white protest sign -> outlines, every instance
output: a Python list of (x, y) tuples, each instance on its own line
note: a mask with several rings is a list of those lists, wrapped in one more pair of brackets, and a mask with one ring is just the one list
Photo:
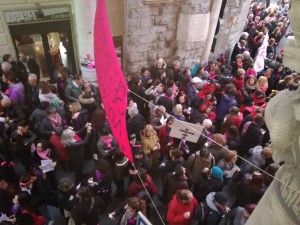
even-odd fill
[(202, 132), (203, 128), (203, 126), (195, 124), (192, 124), (190, 123), (177, 120), (174, 120), (174, 121), (170, 134), (171, 137), (173, 137), (188, 141), (196, 143), (198, 140)]
[(136, 224), (139, 225), (152, 225), (152, 223), (145, 217), (143, 213), (139, 211), (138, 213), (138, 217), (139, 216)]

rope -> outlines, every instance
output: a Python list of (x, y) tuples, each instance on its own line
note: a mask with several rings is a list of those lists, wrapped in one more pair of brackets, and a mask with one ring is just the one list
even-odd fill
[[(283, 185), (289, 188), (300, 195), (300, 191), (293, 187), (285, 183), (279, 179), (263, 170), (249, 161), (242, 157), (236, 154), (237, 157), (251, 165), (261, 172), (271, 177), (275, 180), (279, 182)], [(185, 125), (187, 126), (195, 132), (201, 135), (209, 140), (220, 147), (226, 150), (226, 151), (230, 151), (230, 150), (221, 145), (210, 138), (201, 133), (192, 127), (191, 127), (186, 124)], [(157, 106), (142, 97), (135, 93), (130, 90), (129, 90), (130, 92), (144, 101), (153, 106)], [(174, 116), (170, 115), (169, 116), (175, 119), (181, 123), (184, 124), (184, 122), (176, 119)]]
[[(157, 214), (158, 214), (159, 217), (163, 225), (165, 225), (164, 221), (161, 216), (155, 204), (154, 203), (153, 198), (152, 200), (151, 196), (146, 187), (144, 184), (144, 183), (139, 174), (138, 172), (137, 174), (148, 196), (151, 201), (151, 202), (155, 209)], [(132, 164), (135, 169), (136, 170), (137, 170), (134, 164)]]

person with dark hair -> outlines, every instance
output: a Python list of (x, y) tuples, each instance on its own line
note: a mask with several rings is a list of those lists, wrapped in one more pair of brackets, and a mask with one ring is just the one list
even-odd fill
[(80, 94), (81, 94), (82, 85), (82, 77), (79, 75), (74, 75), (72, 79), (67, 85), (65, 89), (65, 93), (66, 101), (69, 103), (73, 102), (77, 102)]
[(61, 136), (61, 135), (63, 131), (63, 120), (59, 114), (57, 112), (56, 108), (52, 106), (48, 106), (46, 112), (47, 110), (47, 116), (46, 116), (40, 121), (38, 131), (39, 129), (40, 135), (38, 135), (44, 138), (49, 139), (52, 135), (56, 135)]
[[(22, 73), (26, 73), (28, 75), (32, 73), (37, 75), (39, 81), (40, 79), (40, 68), (39, 66), (34, 59), (28, 56), (26, 56), (24, 52), (20, 51), (19, 50), (18, 56), (19, 54), (19, 58), (17, 62), (19, 68), (21, 69)], [(27, 78), (26, 76), (26, 78), (25, 81)]]
[(165, 201), (163, 202), (167, 204), (171, 201), (171, 200), (173, 196), (178, 190), (183, 189), (187, 189), (189, 188), (186, 175), (186, 169), (180, 165), (177, 165), (173, 171), (167, 174), (165, 178), (163, 180), (162, 186), (163, 188), (162, 195)]
[(224, 185), (223, 172), (221, 168), (217, 166), (213, 166), (211, 170), (210, 179), (208, 179), (203, 183), (198, 186), (197, 191), (194, 192), (196, 198), (198, 202), (203, 202), (208, 194), (212, 192), (215, 192), (222, 191), (222, 189)]
[(123, 196), (125, 188), (125, 183), (124, 179), (128, 176), (129, 165), (129, 161), (128, 159), (122, 152), (119, 148), (117, 148), (114, 153), (112, 159), (112, 170), (113, 180), (116, 185), (117, 189), (115, 195), (115, 196), (119, 198)]
[(62, 178), (59, 182), (56, 195), (57, 197), (58, 205), (62, 214), (66, 219), (66, 223), (68, 223), (68, 221), (71, 215), (71, 213), (74, 207), (78, 204), (79, 200), (79, 199), (76, 195), (76, 189), (75, 184), (73, 180), (69, 178)]
[(30, 123), (30, 127), (34, 132), (38, 132), (38, 131), (43, 120), (47, 115), (47, 109), (49, 106), (50, 105), (49, 102), (40, 102), (37, 108), (34, 109), (29, 118)]
[(239, 184), (237, 193), (237, 204), (242, 207), (243, 207), (247, 204), (252, 203), (257, 204), (262, 197), (266, 190), (266, 187), (264, 183), (264, 178), (263, 174), (257, 171), (255, 171), (251, 174), (245, 174)]
[(77, 191), (76, 195), (79, 199), (79, 203), (73, 208), (71, 217), (76, 225), (79, 224), (85, 223), (87, 225), (97, 225), (99, 222), (98, 210), (102, 208), (104, 206), (104, 202), (98, 197), (92, 195), (88, 187), (80, 187)]
[(111, 200), (112, 185), (111, 187), (111, 185), (113, 178), (109, 162), (104, 159), (99, 158), (99, 160), (95, 162), (95, 170), (92, 175), (92, 177), (88, 179), (88, 183), (90, 190), (93, 194), (98, 196), (104, 201), (106, 206), (108, 205)]
[(10, 98), (12, 102), (21, 101), (23, 102), (25, 99), (25, 90), (24, 85), (20, 82), (18, 82), (17, 78), (14, 72), (9, 72), (4, 75), (5, 77), (6, 82), (7, 82), (9, 87), (7, 91), (6, 92), (9, 97)]
[(165, 107), (167, 113), (171, 113), (173, 109), (174, 102), (174, 98), (172, 98), (173, 94), (173, 90), (174, 89), (171, 88), (167, 89), (164, 95), (159, 97), (158, 102), (157, 100), (157, 105), (161, 105)]
[(264, 118), (261, 116), (255, 116), (253, 120), (253, 122), (246, 122), (241, 133), (241, 140), (240, 145), (238, 151), (239, 155), (243, 157), (248, 157), (250, 148), (261, 145), (262, 140), (263, 138), (263, 134), (261, 128), (265, 123)]
[(115, 211), (109, 214), (109, 217), (112, 219), (116, 219), (116, 217), (119, 217), (118, 225), (127, 225), (132, 224), (132, 225), (136, 224), (138, 217), (138, 213), (139, 211), (143, 213), (143, 215), (146, 215), (146, 205), (145, 201), (140, 199), (140, 198), (135, 197), (131, 197), (122, 202), (121, 204)]
[[(33, 156), (33, 166), (35, 173), (42, 177), (45, 181), (49, 188), (51, 190), (55, 192), (58, 184), (56, 176), (56, 172), (55, 168), (57, 164), (54, 159), (54, 153), (53, 149), (50, 148), (48, 142), (45, 140), (40, 140), (36, 141), (36, 145), (34, 147), (32, 146), (33, 151), (34, 149)], [(42, 160), (52, 160), (50, 167), (54, 169), (53, 170), (46, 173), (43, 172), (43, 169), (46, 167), (42, 165)]]
[(208, 149), (204, 148), (191, 155), (188, 159), (186, 164), (186, 168), (187, 176), (192, 184), (196, 184), (199, 185), (204, 182), (207, 178), (209, 174), (211, 169), (215, 164), (215, 160), (214, 156), (210, 153)]
[(172, 199), (168, 205), (167, 215), (166, 219), (169, 224), (170, 225), (191, 225), (195, 214), (194, 213), (197, 205), (197, 201), (190, 190), (186, 189), (183, 189), (178, 191), (178, 192), (174, 194)]
[(164, 125), (161, 127), (159, 131), (158, 136), (160, 143), (161, 148), (160, 151), (164, 159), (165, 161), (169, 155), (170, 147), (174, 144), (173, 141), (173, 137), (170, 136), (170, 131), (171, 133), (172, 126), (174, 122), (174, 118), (173, 117), (169, 117), (166, 122), (166, 125)]
[(14, 205), (13, 206), (13, 212), (15, 216), (12, 220), (12, 222), (17, 224), (20, 225), (44, 225), (47, 221), (47, 219), (43, 216), (41, 214), (37, 207), (32, 204), (32, 198), (30, 194), (26, 192), (21, 191), (13, 200)]
[(9, 146), (10, 146), (9, 150), (12, 158), (14, 159), (18, 159), (22, 164), (28, 172), (30, 170), (32, 166), (31, 145), (35, 141), (37, 137), (29, 128), (29, 127), (28, 123), (24, 120), (18, 123), (17, 130), (14, 131), (11, 135)]
[(100, 137), (97, 143), (97, 151), (99, 156), (104, 158), (104, 159), (108, 160), (109, 163), (112, 163), (112, 158), (115, 151), (118, 145), (114, 137), (109, 128), (105, 126), (104, 128), (103, 126), (100, 132)]

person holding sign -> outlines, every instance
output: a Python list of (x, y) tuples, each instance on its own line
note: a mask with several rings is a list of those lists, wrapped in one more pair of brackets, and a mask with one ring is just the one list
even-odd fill
[(57, 180), (55, 170), (57, 163), (53, 161), (53, 153), (48, 146), (47, 142), (43, 140), (38, 140), (36, 143), (35, 150), (33, 154), (33, 162), (35, 170), (36, 171), (38, 175), (42, 176), (42, 178), (46, 180), (46, 182), (50, 184), (51, 189), (55, 191), (57, 188), (58, 183)]

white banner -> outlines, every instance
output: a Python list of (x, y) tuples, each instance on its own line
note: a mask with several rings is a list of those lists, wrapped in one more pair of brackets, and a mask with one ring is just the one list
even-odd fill
[(175, 119), (170, 133), (170, 136), (173, 137), (196, 143), (198, 140), (202, 132), (203, 128), (203, 126), (186, 122), (180, 121)]
[(264, 61), (267, 56), (266, 53), (267, 55), (267, 50), (268, 42), (269, 38), (268, 33), (267, 33), (264, 38), (264, 40), (261, 46), (258, 51), (258, 53), (255, 60), (254, 67), (255, 71), (258, 72), (262, 71), (264, 68)]

